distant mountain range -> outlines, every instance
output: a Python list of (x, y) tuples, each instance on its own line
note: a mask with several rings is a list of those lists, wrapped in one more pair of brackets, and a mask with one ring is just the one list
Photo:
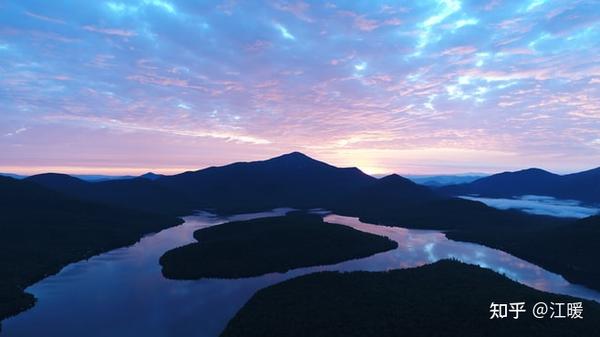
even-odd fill
[[(406, 175), (405, 177), (416, 183), (428, 186), (436, 187), (457, 184), (468, 183), (483, 177), (487, 176), (487, 174), (479, 173), (464, 173), (466, 174), (446, 175)], [(122, 176), (99, 175), (71, 175), (72, 177), (91, 182), (95, 182), (113, 180), (132, 179), (137, 177), (135, 176), (128, 175)], [(139, 177), (151, 180), (155, 180), (165, 175), (149, 172), (139, 176)], [(9, 173), (0, 173), (0, 176), (5, 176), (17, 179), (23, 179), (29, 176)], [(381, 178), (387, 176), (386, 174), (371, 175), (376, 178)]]
[[(136, 177), (128, 175), (122, 176), (100, 175), (70, 175), (77, 178), (87, 181), (94, 182), (112, 180), (131, 179)], [(24, 179), (29, 176), (9, 173), (0, 173), (0, 176), (10, 177), (16, 179)], [(139, 177), (143, 177), (149, 174), (154, 174), (152, 173), (148, 173)]]
[(28, 177), (22, 180), (28, 182), (33, 182), (71, 197), (82, 200), (120, 207), (171, 215), (180, 215), (189, 214), (194, 208), (188, 199), (180, 193), (146, 178), (132, 178), (91, 182), (64, 174), (48, 173)]
[[(73, 182), (65, 184), (59, 179), (76, 178), (83, 182), (96, 183), (105, 183), (124, 179), (123, 188), (138, 179), (153, 181), (174, 192), (184, 193), (176, 197), (178, 204), (191, 202), (197, 206), (220, 209), (220, 202), (216, 199), (227, 199), (231, 207), (243, 210), (242, 204), (248, 205), (247, 209), (263, 208), (261, 202), (271, 205), (280, 204), (276, 200), (300, 205), (317, 204), (323, 205), (323, 198), (335, 199), (358, 186), (368, 185), (387, 176), (383, 175), (368, 176), (357, 168), (340, 169), (313, 159), (299, 152), (294, 152), (267, 160), (254, 162), (240, 162), (220, 167), (214, 167), (167, 176), (150, 172), (137, 177), (132, 176), (80, 175), (41, 174), (29, 177), (10, 173), (0, 173), (0, 176), (6, 176), (18, 179), (30, 179), (49, 187), (97, 201), (110, 198), (112, 204), (119, 204), (119, 198), (114, 199), (110, 192), (88, 194), (89, 190), (81, 189), (77, 192), (64, 186), (73, 187)], [(512, 172), (505, 172), (488, 176), (482, 173), (469, 173), (453, 175), (408, 175), (404, 177), (415, 183), (433, 188), (441, 195), (452, 196), (471, 195), (508, 198), (526, 195), (541, 195), (554, 197), (560, 199), (572, 199), (587, 203), (600, 203), (600, 167), (586, 171), (563, 175), (556, 174), (537, 168), (533, 168)], [(315, 183), (319, 184), (321, 194), (315, 199), (301, 201), (303, 192), (308, 192)], [(251, 186), (263, 192), (259, 201), (234, 186), (245, 186), (248, 190)], [(112, 183), (96, 185), (94, 189), (112, 190)], [(138, 180), (138, 185), (132, 189), (148, 193)], [(147, 200), (156, 194), (151, 192), (142, 198)], [(153, 203), (149, 202), (147, 207), (140, 208), (151, 209)], [(131, 200), (125, 200), (130, 206)]]
[[(398, 221), (400, 213), (408, 220), (415, 222), (410, 215), (426, 204), (444, 208), (451, 203), (456, 207), (461, 207), (463, 214), (469, 213), (463, 207), (493, 212), (476, 202), (450, 198), (466, 194), (478, 194), (483, 196), (506, 197), (528, 194), (550, 195), (559, 198), (571, 198), (588, 202), (600, 201), (600, 169), (562, 176), (537, 169), (503, 173), (481, 178), (469, 183), (431, 188), (394, 174), (377, 179), (364, 173), (357, 168), (338, 168), (295, 151), (267, 160), (251, 162), (241, 162), (168, 176), (151, 173), (135, 178), (100, 181), (88, 181), (61, 174), (44, 174), (32, 176), (24, 179), (76, 198), (118, 206), (173, 215), (187, 214), (196, 209), (209, 209), (219, 213), (236, 213), (261, 210), (278, 207), (295, 207), (300, 208), (323, 207), (357, 216), (376, 216), (380, 221), (384, 219)], [(400, 206), (410, 209), (398, 212)], [(448, 224), (449, 218), (443, 223)]]
[(538, 168), (534, 168), (513, 172), (506, 172), (485, 177), (466, 184), (451, 185), (439, 188), (438, 191), (447, 195), (476, 195), (488, 197), (512, 197), (526, 195), (539, 195), (550, 196), (561, 199), (573, 199), (588, 203), (600, 203), (600, 168), (566, 175), (559, 175)]
[(331, 205), (340, 198), (378, 181), (356, 168), (338, 168), (311, 158), (298, 152), (294, 152), (267, 160), (252, 162), (240, 162), (220, 167), (212, 167), (196, 171), (192, 171), (170, 176), (163, 176), (150, 173), (138, 178), (93, 182), (89, 182), (66, 175), (56, 174), (44, 174), (32, 176), (25, 179), (77, 198), (114, 205), (178, 215), (187, 214), (196, 209), (212, 209), (217, 212), (226, 213), (252, 211), (287, 206), (307, 208)]
[(152, 173), (154, 172), (149, 172), (140, 176), (140, 178), (142, 178), (150, 180), (156, 180), (162, 177), (163, 177), (163, 175)]
[[(449, 203), (459, 204), (463, 207), (496, 211), (477, 202), (459, 199), (448, 198), (427, 187), (395, 174), (378, 179), (364, 173), (357, 168), (339, 168), (314, 159), (298, 152), (293, 152), (263, 161), (241, 162), (168, 176), (157, 175), (151, 173), (135, 178), (90, 182), (67, 175), (50, 173), (28, 177), (23, 180), (36, 183), (74, 198), (116, 206), (173, 215), (189, 214), (196, 209), (208, 209), (220, 213), (237, 213), (263, 210), (279, 207), (311, 208), (316, 207), (326, 208), (350, 215), (375, 217), (379, 220), (400, 221), (398, 208), (404, 209), (401, 216), (413, 222), (415, 212), (422, 213), (422, 207), (435, 201), (436, 205)], [(420, 219), (429, 224), (436, 221)], [(434, 218), (439, 215), (430, 213)], [(465, 222), (461, 219), (461, 227)]]
[(424, 185), (433, 187), (437, 187), (449, 185), (462, 184), (469, 183), (481, 178), (488, 176), (488, 174), (478, 173), (464, 173), (466, 174), (446, 175), (406, 175), (405, 177), (411, 180), (416, 183)]

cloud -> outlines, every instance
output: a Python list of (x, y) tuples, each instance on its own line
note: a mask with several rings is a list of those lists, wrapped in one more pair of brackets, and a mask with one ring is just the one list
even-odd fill
[(112, 28), (101, 28), (89, 25), (85, 25), (87, 26), (83, 26), (83, 29), (87, 31), (103, 34), (116, 36), (127, 37), (132, 37), (137, 35), (137, 33), (133, 31), (129, 30), (120, 29)]
[(310, 7), (310, 5), (302, 1), (292, 3), (288, 2), (277, 1), (273, 3), (273, 7), (281, 11), (288, 12), (292, 14), (297, 18), (303, 21), (309, 22), (310, 23), (315, 21), (307, 14)]
[(252, 52), (260, 52), (265, 50), (272, 46), (272, 44), (270, 41), (262, 40), (257, 40), (245, 46), (245, 50)]
[(283, 38), (285, 39), (294, 40), (296, 39), (295, 36), (290, 33), (287, 28), (280, 24), (276, 23), (274, 26), (280, 33)]
[[(107, 144), (124, 144), (123, 149), (144, 142), (135, 136), (149, 134), (152, 127), (159, 130), (146, 140), (154, 147), (170, 144), (165, 154), (178, 167), (200, 152), (207, 161), (218, 158), (220, 163), (242, 159), (259, 158), (285, 150), (309, 150), (320, 158), (337, 163), (357, 164), (381, 171), (493, 171), (535, 165), (567, 172), (597, 166), (600, 113), (599, 17), (590, 2), (427, 0), (391, 6), (377, 2), (239, 1), (209, 2), (165, 0), (47, 2), (43, 7), (25, 1), (7, 0), (0, 29), (1, 89), (0, 135), (13, 134), (24, 125), (37, 131), (29, 137), (3, 137), (0, 147), (4, 162), (17, 162), (31, 157), (77, 161), (76, 155), (86, 152), (104, 158), (94, 146), (78, 144), (69, 134), (84, 135), (92, 130)], [(58, 115), (75, 116), (81, 121), (47, 118)], [(110, 160), (100, 166), (114, 165)]]
[(543, 5), (546, 1), (547, 0), (531, 0), (529, 4), (527, 6), (525, 10), (527, 11), (531, 11)]
[(28, 128), (24, 127), (22, 128), (16, 129), (15, 131), (5, 134), (6, 137), (11, 137), (19, 134), (24, 132), (28, 130)]
[(397, 17), (391, 17), (384, 19), (373, 19), (369, 18), (365, 15), (360, 15), (352, 11), (348, 10), (341, 10), (337, 13), (342, 17), (348, 17), (352, 18), (354, 27), (361, 31), (370, 32), (384, 26), (398, 26), (402, 24), (402, 20)]
[(48, 22), (54, 23), (57, 24), (65, 24), (65, 21), (58, 19), (53, 18), (46, 16), (41, 15), (27, 11), (26, 10), (25, 14), (31, 17)]
[(477, 51), (476, 47), (470, 46), (456, 46), (458, 47), (453, 47), (442, 52), (442, 55), (448, 55), (452, 56), (457, 55), (466, 55), (471, 54)]
[(361, 72), (359, 71), (364, 71), (367, 67), (367, 63), (365, 62), (361, 62), (359, 63), (354, 65), (355, 70)]
[(257, 145), (271, 144), (269, 140), (264, 139), (233, 132), (214, 130), (203, 130), (197, 129), (193, 130), (180, 128), (154, 125), (146, 125), (137, 123), (127, 122), (115, 119), (96, 118), (92, 118), (64, 115), (50, 116), (46, 120), (53, 121), (70, 121), (83, 123), (86, 127), (99, 128), (107, 128), (115, 130), (126, 131), (148, 132), (153, 133), (161, 133), (178, 136), (188, 137), (213, 138), (242, 143), (247, 143)]

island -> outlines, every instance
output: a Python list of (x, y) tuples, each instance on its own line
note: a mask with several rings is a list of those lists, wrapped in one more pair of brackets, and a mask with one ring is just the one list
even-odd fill
[(359, 231), (343, 225), (327, 223), (322, 220), (321, 216), (299, 212), (292, 212), (285, 216), (263, 218), (245, 221), (235, 221), (198, 230), (193, 235), (198, 242), (168, 251), (160, 259), (163, 275), (171, 279), (236, 278), (256, 276), (274, 272), (284, 272), (296, 268), (339, 263), (346, 260), (365, 257), (397, 247), (397, 243), (385, 237)]
[[(309, 274), (268, 287), (256, 293), (233, 318), (222, 333), (222, 337), (248, 337), (355, 336), (395, 337), (400, 336), (499, 336), (599, 336), (600, 304), (571, 297), (551, 294), (526, 287), (490, 270), (449, 260), (442, 260), (432, 264), (416, 268), (378, 272), (325, 272)], [(543, 319), (533, 318), (532, 309), (537, 302), (552, 303), (565, 303), (562, 314), (566, 316), (566, 304), (582, 302), (582, 319), (564, 318), (550, 318), (550, 310)], [(524, 311), (514, 320), (514, 312), (508, 312), (508, 317), (491, 319), (491, 304), (507, 304), (525, 301)]]

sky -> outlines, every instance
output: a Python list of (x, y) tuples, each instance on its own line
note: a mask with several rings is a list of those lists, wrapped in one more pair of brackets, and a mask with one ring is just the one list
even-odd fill
[(166, 0), (57, 1), (1, 0), (0, 5), (0, 171), (27, 174), (51, 171), (86, 174), (135, 174), (150, 171), (170, 173), (233, 162), (264, 159), (296, 150), (338, 166), (356, 166), (371, 174), (391, 173), (420, 174), (504, 171), (538, 166), (561, 174), (600, 166), (600, 0), (585, 1), (517, 0), (330, 1), (212, 1)]

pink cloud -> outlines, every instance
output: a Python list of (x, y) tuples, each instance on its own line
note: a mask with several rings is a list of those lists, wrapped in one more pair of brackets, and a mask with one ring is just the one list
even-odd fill
[(87, 31), (103, 34), (115, 36), (128, 37), (136, 36), (137, 34), (136, 32), (129, 30), (120, 29), (112, 28), (101, 28), (89, 25), (85, 25), (87, 26), (83, 26), (83, 29)]
[(72, 79), (70, 76), (64, 75), (59, 75), (54, 77), (55, 80), (64, 81), (68, 81)]
[(276, 2), (272, 5), (277, 9), (285, 12), (289, 12), (299, 19), (308, 22), (313, 22), (314, 20), (306, 14), (310, 6), (306, 3), (302, 1), (299, 1), (294, 3), (284, 2)]
[(25, 14), (31, 17), (41, 20), (57, 24), (64, 24), (66, 23), (62, 20), (53, 18), (50, 17), (37, 14), (27, 11), (26, 10)]
[(491, 0), (484, 6), (484, 10), (487, 11), (489, 11), (495, 8), (501, 4), (502, 0)]
[(354, 20), (354, 25), (359, 29), (363, 31), (371, 31), (376, 29), (381, 25), (375, 20), (371, 20), (367, 19), (362, 16), (356, 16)]
[(252, 43), (248, 45), (246, 45), (245, 49), (250, 52), (260, 52), (265, 50), (271, 47), (272, 45), (273, 44), (269, 41), (263, 40), (257, 40)]
[(451, 56), (460, 55), (464, 55), (471, 54), (477, 51), (477, 48), (476, 48), (472, 46), (457, 46), (459, 47), (455, 47), (448, 49), (444, 50), (441, 55), (447, 55)]
[(362, 31), (370, 32), (375, 30), (383, 26), (397, 26), (403, 23), (399, 18), (392, 18), (381, 21), (373, 19), (369, 19), (364, 15), (359, 15), (351, 11), (338, 11), (339, 15), (353, 18), (353, 26)]
[(210, 91), (206, 88), (201, 86), (189, 84), (187, 80), (165, 77), (161, 76), (147, 75), (132, 75), (125, 77), (129, 80), (137, 82), (143, 84), (149, 84), (163, 86), (168, 86), (184, 88), (189, 89), (193, 89), (208, 92), (206, 91)]

